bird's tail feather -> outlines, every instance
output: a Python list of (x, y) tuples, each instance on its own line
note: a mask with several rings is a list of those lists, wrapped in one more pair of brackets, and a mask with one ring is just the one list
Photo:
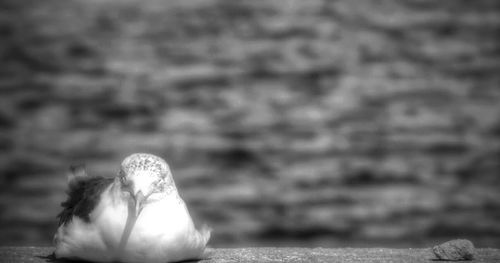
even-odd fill
[(71, 187), (77, 185), (79, 181), (87, 179), (88, 177), (84, 164), (79, 164), (77, 165), (71, 165), (69, 170), (67, 174), (68, 185)]

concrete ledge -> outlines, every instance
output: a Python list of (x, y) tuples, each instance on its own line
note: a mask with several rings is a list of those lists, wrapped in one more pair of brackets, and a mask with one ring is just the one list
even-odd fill
[[(205, 263), (242, 262), (341, 262), (435, 262), (435, 257), (430, 249), (400, 249), (378, 248), (342, 248), (338, 249), (322, 248), (268, 248), (261, 248), (207, 249), (206, 254), (207, 258), (198, 262)], [(53, 247), (0, 247), (0, 262), (9, 263), (27, 263), (66, 262), (52, 260), (48, 257), (53, 251)], [(500, 262), (500, 249), (488, 249), (476, 249), (475, 259), (469, 262)]]

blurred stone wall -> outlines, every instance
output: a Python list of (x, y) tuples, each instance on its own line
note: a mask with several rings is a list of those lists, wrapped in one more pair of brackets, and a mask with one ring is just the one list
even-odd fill
[(2, 0), (0, 10), (0, 245), (49, 245), (56, 227), (55, 217), (65, 196), (66, 170), (71, 163), (86, 163), (89, 173), (114, 177), (121, 159), (133, 152), (152, 152), (168, 159), (181, 192), (196, 219), (214, 227), (212, 246), (284, 245), (317, 246), (426, 246), (447, 238), (468, 237), (479, 246), (500, 246), (500, 144), (500, 2), (495, 0), (381, 0), (363, 1), (341, 0), (36, 0)]

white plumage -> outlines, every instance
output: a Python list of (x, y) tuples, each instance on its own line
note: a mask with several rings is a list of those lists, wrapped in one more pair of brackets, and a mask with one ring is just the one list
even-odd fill
[(201, 258), (210, 235), (210, 231), (207, 227), (203, 227), (200, 232), (196, 229), (184, 202), (179, 196), (169, 168), (166, 162), (159, 157), (149, 154), (133, 154), (125, 159), (121, 166), (120, 173), (115, 179), (108, 179), (100, 177), (90, 177), (83, 173), (75, 172), (69, 183), (70, 188), (68, 201), (62, 204), (65, 208), (60, 215), (60, 226), (55, 236), (56, 249), (54, 253), (56, 258), (80, 259), (99, 262), (172, 262), (184, 260)]

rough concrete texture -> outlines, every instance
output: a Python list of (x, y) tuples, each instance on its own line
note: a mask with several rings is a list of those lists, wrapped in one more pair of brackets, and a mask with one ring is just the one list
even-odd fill
[[(331, 263), (338, 262), (399, 262), (403, 263), (420, 262), (435, 262), (436, 258), (430, 249), (399, 249), (377, 248), (346, 248), (338, 249), (316, 248), (312, 249), (306, 248), (280, 248), (269, 247), (265, 248), (260, 248), (208, 249), (206, 252), (206, 259), (200, 260), (199, 263), (218, 263), (241, 262), (260, 262), (264, 263), (279, 262)], [(0, 262), (7, 263), (23, 263), (66, 262), (64, 261), (53, 261), (48, 257), (54, 249), (50, 247), (0, 247)], [(473, 262), (500, 262), (500, 249), (478, 249), (477, 254)]]
[(179, 189), (194, 216), (213, 227), (212, 246), (380, 246), (427, 247), (454, 238), (469, 238), (479, 247), (500, 247), (500, 157), (500, 0), (375, 0), (371, 1), (329, 0), (0, 0), (0, 245), (51, 245), (60, 202), (64, 200), (65, 173), (70, 163), (87, 163), (89, 173), (113, 177), (122, 158), (133, 152), (144, 151), (161, 155), (169, 161)]

